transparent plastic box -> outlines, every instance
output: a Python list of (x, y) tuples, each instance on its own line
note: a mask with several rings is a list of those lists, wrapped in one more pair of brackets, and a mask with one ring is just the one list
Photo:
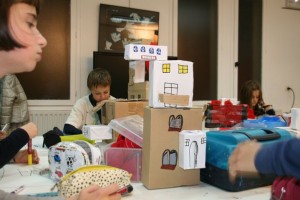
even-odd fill
[[(142, 148), (135, 148), (111, 147), (110, 143), (109, 145), (102, 147), (103, 156), (103, 160), (104, 164), (111, 166), (120, 168), (127, 171), (132, 174), (131, 181), (141, 182), (142, 156)], [(140, 147), (142, 147), (143, 143), (143, 118), (138, 115), (132, 115), (128, 116), (114, 119), (112, 119), (108, 125), (112, 129), (130, 140)]]
[(141, 180), (142, 160), (142, 149), (113, 147), (112, 148), (110, 144), (105, 146), (103, 146), (101, 151), (103, 152), (103, 164), (119, 168), (128, 171), (131, 175), (132, 173), (131, 181), (136, 182), (140, 182)]
[(132, 116), (128, 116), (111, 120), (109, 124), (107, 125), (110, 127), (115, 131), (127, 138), (136, 144), (141, 147), (143, 146), (143, 119), (141, 116), (137, 115), (130, 115)]

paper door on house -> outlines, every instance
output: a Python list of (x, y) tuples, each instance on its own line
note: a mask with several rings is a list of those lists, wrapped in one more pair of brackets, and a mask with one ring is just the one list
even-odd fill
[(180, 60), (167, 60), (163, 61), (150, 61), (149, 80), (149, 106), (155, 108), (175, 107), (180, 108), (185, 108), (183, 107), (192, 108), (193, 90), (193, 82), (194, 84), (193, 75), (193, 62)]

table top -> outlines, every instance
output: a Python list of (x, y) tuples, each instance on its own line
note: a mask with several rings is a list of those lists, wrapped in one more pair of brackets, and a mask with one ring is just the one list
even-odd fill
[[(143, 184), (139, 182), (133, 182), (132, 184), (134, 189), (132, 193), (121, 198), (127, 200), (132, 200), (141, 199), (146, 200), (171, 199), (175, 200), (180, 199), (191, 200), (195, 199), (208, 200), (222, 199), (226, 200), (233, 199), (252, 200), (262, 199), (269, 199), (270, 195), (270, 186), (263, 187), (237, 192), (229, 192), (202, 182), (199, 185), (162, 189), (149, 190), (143, 186)], [(11, 192), (21, 186), (25, 188), (18, 193), (20, 194), (27, 194), (48, 193), (55, 183), (46, 175), (42, 175), (39, 173), (49, 167), (48, 160), (48, 149), (41, 147), (43, 137), (39, 136), (33, 140), (33, 147), (37, 149), (41, 160), (40, 164), (30, 166), (22, 164), (8, 164), (1, 169), (0, 170), (0, 189), (9, 192)]]

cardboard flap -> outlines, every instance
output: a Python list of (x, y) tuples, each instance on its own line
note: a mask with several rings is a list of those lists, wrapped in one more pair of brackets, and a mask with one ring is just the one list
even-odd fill
[(93, 108), (92, 111), (95, 112), (99, 111), (107, 101), (110, 101), (108, 100), (103, 100)]

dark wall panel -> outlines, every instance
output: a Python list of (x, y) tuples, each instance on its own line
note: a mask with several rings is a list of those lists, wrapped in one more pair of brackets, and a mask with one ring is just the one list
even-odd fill
[(194, 62), (194, 100), (201, 100), (216, 99), (217, 95), (217, 23), (217, 10), (218, 12), (217, 0), (178, 0), (178, 59), (191, 61)]
[(239, 0), (239, 14), (238, 51), (239, 70), (238, 71), (238, 84), (239, 92), (240, 94), (240, 89), (243, 83), (249, 80), (253, 79), (261, 82), (262, 48), (262, 0)]
[(38, 27), (40, 31), (47, 40), (48, 42), (47, 46), (43, 50), (43, 57), (33, 72), (16, 74), (20, 81), (29, 100), (66, 100), (70, 99), (70, 0), (44, 0), (42, 6), (38, 21)]

